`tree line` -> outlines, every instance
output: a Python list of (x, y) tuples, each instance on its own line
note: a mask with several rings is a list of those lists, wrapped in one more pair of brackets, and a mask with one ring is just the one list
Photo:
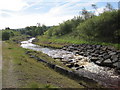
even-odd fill
[[(114, 9), (110, 3), (107, 3), (107, 4), (104, 9), (104, 12), (103, 13), (99, 13), (99, 15), (95, 15), (94, 13), (90, 12), (88, 12), (84, 7), (81, 14), (83, 15), (81, 16), (77, 16), (70, 20), (68, 20), (62, 23), (57, 26), (54, 26), (46, 31), (45, 34), (46, 36), (50, 37), (54, 36), (59, 37), (61, 37), (67, 34), (70, 34), (68, 35), (78, 38), (76, 39), (81, 39), (91, 41), (109, 42), (112, 43), (119, 43), (119, 41), (118, 41), (120, 37), (120, 24), (119, 20), (120, 14), (120, 10), (118, 10)], [(92, 7), (96, 10), (97, 10), (97, 6), (96, 5), (92, 5)]]
[[(22, 34), (24, 34), (29, 35), (35, 37), (40, 35), (44, 35), (50, 38), (51, 37), (61, 37), (67, 35), (69, 35), (75, 38), (90, 41), (96, 41), (105, 42), (116, 43), (120, 43), (119, 41), (120, 35), (120, 16), (120, 10), (118, 10), (114, 9), (112, 5), (109, 3), (108, 2), (104, 9), (104, 11), (103, 13), (99, 13), (98, 9), (98, 7), (94, 4), (91, 5), (99, 14), (100, 15), (95, 15), (95, 13), (87, 11), (84, 7), (82, 10), (81, 15), (77, 16), (76, 16), (72, 19), (65, 21), (56, 26), (48, 26), (50, 27), (43, 25), (41, 27), (40, 23), (38, 26), (29, 26), (23, 29), (16, 29)], [(7, 40), (12, 36), (14, 36), (14, 33), (11, 31), (7, 30), (3, 30), (2, 34), (3, 38), (3, 40)]]
[(51, 27), (43, 25), (42, 26), (38, 25), (40, 26), (29, 26), (24, 29), (17, 30), (21, 32), (21, 34), (24, 34), (29, 35), (34, 37), (39, 35), (43, 35), (44, 33), (45, 32)]

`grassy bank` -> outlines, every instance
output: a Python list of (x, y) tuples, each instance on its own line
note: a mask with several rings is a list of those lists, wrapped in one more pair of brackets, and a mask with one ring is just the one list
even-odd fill
[(34, 43), (42, 46), (43, 46), (55, 48), (61, 48), (66, 45), (75, 44), (84, 44), (82, 43), (89, 44), (95, 44), (104, 45), (116, 48), (116, 49), (120, 49), (120, 44), (115, 43), (117, 44), (109, 43), (102, 42), (88, 41), (90, 40), (87, 41), (80, 39), (77, 38), (72, 36), (73, 35), (67, 35), (63, 36), (58, 38), (59, 37), (52, 37), (42, 36), (38, 36), (37, 39), (40, 39), (36, 42)]
[[(80, 88), (84, 87), (80, 85), (75, 81), (70, 79), (69, 78), (58, 73), (49, 68), (44, 64), (39, 62), (39, 63), (34, 59), (29, 57), (29, 56), (24, 53), (28, 50), (19, 47), (19, 44), (16, 44), (10, 42), (10, 41), (8, 42), (3, 42), (3, 87), (10, 88), (10, 87), (13, 88), (60, 88), (58, 87), (67, 88)], [(43, 59), (44, 59), (52, 61), (48, 56), (41, 53), (36, 53)], [(57, 63), (56, 61), (55, 63)]]

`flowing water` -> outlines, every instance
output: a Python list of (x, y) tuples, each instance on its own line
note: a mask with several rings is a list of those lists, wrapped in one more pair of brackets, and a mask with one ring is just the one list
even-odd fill
[(118, 85), (119, 77), (120, 76), (116, 74), (114, 70), (114, 69), (106, 67), (102, 67), (97, 65), (92, 62), (91, 63), (88, 57), (86, 57), (78, 55), (73, 54), (75, 53), (70, 52), (60, 49), (47, 48), (39, 46), (39, 45), (32, 44), (32, 40), (36, 39), (34, 38), (32, 38), (27, 41), (22, 41), (21, 43), (21, 47), (28, 49), (31, 49), (36, 51), (40, 51), (52, 57), (52, 58), (59, 59), (60, 59), (61, 62), (66, 62), (75, 63), (79, 65), (80, 66), (84, 66), (84, 68), (79, 68), (81, 69), (76, 70), (76, 67), (72, 67), (72, 69), (74, 69), (77, 74), (78, 72), (78, 74), (83, 76), (94, 80), (100, 83), (110, 87), (117, 87)]

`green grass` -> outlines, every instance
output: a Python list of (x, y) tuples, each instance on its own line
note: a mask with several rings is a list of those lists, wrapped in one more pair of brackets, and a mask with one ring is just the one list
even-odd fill
[[(87, 82), (83, 80), (76, 81), (69, 78), (68, 77), (57, 72), (52, 69), (51, 69), (45, 64), (41, 62), (36, 62), (38, 61), (33, 58), (29, 58), (31, 57), (25, 53), (28, 51), (30, 51), (30, 55), (31, 54), (40, 58), (44, 60), (46, 60), (51, 63), (56, 64), (65, 68), (69, 70), (71, 70), (71, 69), (67, 67), (60, 62), (54, 59), (53, 59), (47, 55), (40, 52), (35, 51), (21, 48), (19, 43), (14, 42), (14, 40), (21, 41), (25, 40), (27, 39), (25, 35), (23, 36), (25, 37), (20, 37), (19, 35), (17, 36), (16, 36), (7, 41), (4, 41), (3, 44), (3, 87), (8, 88), (84, 88), (84, 86), (80, 85), (79, 82), (84, 84), (85, 85), (92, 87), (101, 87), (96, 83)], [(55, 41), (55, 38), (53, 45), (55, 42), (56, 47), (57, 47), (56, 43), (59, 44), (59, 42)], [(61, 45), (69, 44), (70, 43), (65, 43), (63, 41)], [(47, 40), (47, 38), (43, 38), (42, 41)], [(50, 39), (51, 42), (53, 39)]]
[(56, 48), (61, 48), (66, 45), (75, 44), (84, 44), (82, 43), (89, 44), (96, 44), (109, 46), (113, 47), (117, 49), (120, 49), (120, 44), (115, 43), (117, 44), (102, 42), (90, 41), (86, 41), (82, 39), (78, 39), (77, 37), (74, 37), (70, 35), (64, 35), (66, 36), (58, 37), (54, 37), (40, 36), (36, 37), (40, 40), (34, 44), (37, 44), (42, 46), (46, 46)]
[[(3, 87), (7, 87), (26, 88), (32, 88), (36, 87), (37, 88), (52, 88), (56, 87), (67, 88), (82, 88), (84, 87), (80, 85), (75, 81), (67, 77), (56, 72), (48, 67), (44, 64), (36, 61), (35, 59), (31, 58), (27, 55), (25, 53), (27, 50), (20, 47), (18, 46), (20, 45), (9, 42), (8, 43), (4, 42), (3, 45)], [(50, 59), (51, 58), (41, 53), (39, 53), (39, 57), (45, 58), (46, 60)]]

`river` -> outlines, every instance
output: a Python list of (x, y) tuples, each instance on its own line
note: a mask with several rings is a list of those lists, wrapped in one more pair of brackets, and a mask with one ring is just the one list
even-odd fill
[(80, 67), (80, 69), (76, 69), (79, 68), (79, 67), (72, 67), (73, 70), (80, 75), (81, 75), (88, 78), (92, 79), (100, 83), (106, 85), (104, 86), (113, 87), (118, 87), (118, 81), (120, 81), (119, 77), (120, 76), (116, 74), (114, 70), (114, 69), (106, 67), (99, 66), (90, 61), (88, 57), (84, 57), (79, 55), (75, 55), (74, 53), (60, 49), (47, 48), (39, 46), (39, 45), (32, 44), (32, 40), (36, 39), (34, 38), (32, 38), (27, 41), (22, 41), (21, 43), (21, 47), (28, 49), (32, 49), (33, 50), (42, 52), (46, 54), (55, 59), (60, 59), (58, 58), (62, 59), (59, 61), (64, 62), (70, 62), (67, 64), (71, 63), (75, 63), (81, 66)]

